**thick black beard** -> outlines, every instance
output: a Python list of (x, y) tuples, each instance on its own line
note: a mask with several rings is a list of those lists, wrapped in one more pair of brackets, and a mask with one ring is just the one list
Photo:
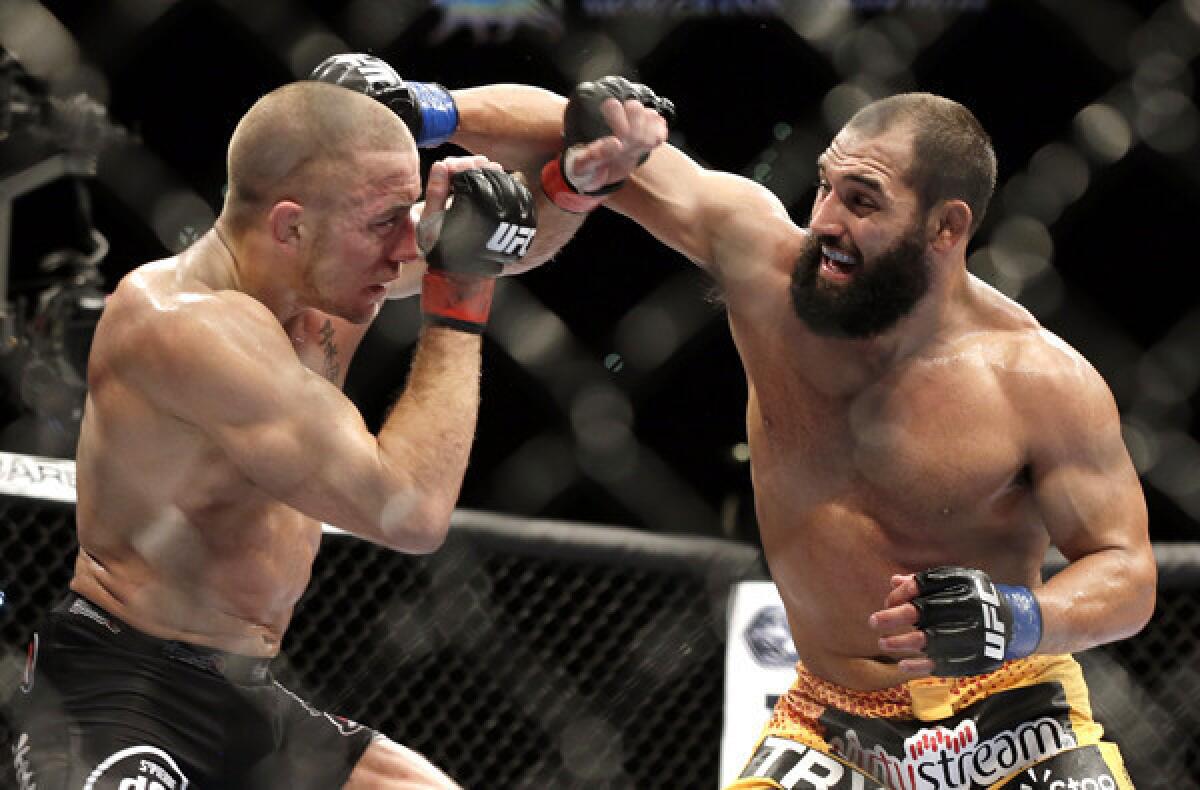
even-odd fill
[(822, 336), (861, 339), (873, 337), (887, 331), (912, 310), (930, 286), (930, 268), (926, 259), (923, 229), (919, 224), (899, 239), (892, 247), (875, 257), (861, 262), (851, 281), (845, 285), (831, 286), (818, 280), (822, 240), (811, 233), (797, 260), (791, 281), (790, 292), (795, 313), (814, 333)]

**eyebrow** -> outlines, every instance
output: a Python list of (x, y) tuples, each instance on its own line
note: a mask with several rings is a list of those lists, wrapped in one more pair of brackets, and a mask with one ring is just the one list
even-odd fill
[(397, 216), (410, 213), (413, 205), (412, 203), (407, 204), (393, 203), (371, 214), (371, 221), (375, 221), (395, 215)]
[[(860, 174), (850, 173), (842, 177), (847, 180), (852, 181), (880, 195), (885, 195), (882, 182), (873, 177)], [(826, 170), (825, 163), (825, 156), (823, 153), (818, 159), (816, 164), (819, 174), (823, 176)]]

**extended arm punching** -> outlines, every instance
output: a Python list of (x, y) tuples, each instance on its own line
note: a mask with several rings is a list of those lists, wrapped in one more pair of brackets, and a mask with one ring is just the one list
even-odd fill
[[(579, 156), (579, 172), (566, 172), (567, 179), (601, 179), (596, 187), (621, 184), (649, 153), (665, 141), (670, 103), (660, 100), (646, 101), (647, 89), (623, 102), (615, 101), (621, 94), (602, 93), (587, 97), (589, 113), (609, 120), (607, 128), (593, 128), (564, 147), (563, 116), (569, 102), (551, 92), (530, 86), (502, 84), (450, 91), (437, 84), (405, 81), (385, 62), (372, 56), (350, 53), (331, 56), (314, 70), (313, 78), (361, 91), (387, 104), (405, 120), (420, 145), (430, 146), (448, 141), (522, 174), (527, 184), (542, 182), (543, 166), (570, 148)], [(563, 210), (548, 197), (545, 189), (533, 188), (539, 220), (537, 237), (520, 264), (507, 266), (504, 274), (518, 273), (545, 262), (572, 237), (584, 220), (584, 213)], [(391, 291), (393, 297), (415, 292), (419, 278), (407, 272)], [(601, 111), (606, 98), (614, 99)], [(577, 107), (585, 100), (572, 98)]]

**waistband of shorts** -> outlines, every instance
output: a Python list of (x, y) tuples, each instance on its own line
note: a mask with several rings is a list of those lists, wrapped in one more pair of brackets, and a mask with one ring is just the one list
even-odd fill
[(56, 614), (84, 618), (104, 627), (112, 644), (126, 651), (149, 657), (164, 658), (181, 663), (208, 674), (240, 683), (266, 683), (270, 678), (269, 666), (272, 659), (244, 655), (180, 641), (163, 639), (144, 633), (125, 623), (83, 596), (70, 592), (53, 610)]
[(896, 686), (874, 690), (855, 690), (823, 679), (810, 672), (801, 664), (797, 664), (797, 678), (792, 690), (811, 703), (825, 707), (831, 707), (857, 715), (893, 718), (926, 718), (925, 712), (932, 708), (941, 708), (935, 713), (947, 715), (994, 693), (1039, 681), (1049, 675), (1060, 677), (1078, 674), (1082, 678), (1078, 663), (1069, 655), (1035, 655), (1006, 662), (1000, 668), (983, 675), (960, 677), (929, 677), (916, 679)]

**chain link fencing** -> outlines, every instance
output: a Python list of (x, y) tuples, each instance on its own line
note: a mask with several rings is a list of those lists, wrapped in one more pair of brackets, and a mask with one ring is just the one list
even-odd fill
[[(732, 582), (763, 576), (760, 552), (746, 545), (705, 538), (660, 537), (623, 529), (513, 518), (460, 510), (446, 546), (430, 556), (399, 555), (340, 533), (327, 533), (312, 578), (274, 669), (280, 681), (317, 706), (372, 726), (426, 755), (468, 788), (630, 790), (713, 788), (717, 785), (724, 689), (725, 605)], [(1138, 788), (1193, 788), (1200, 771), (1200, 546), (1157, 547), (1161, 575), (1158, 608), (1150, 625), (1134, 638), (1080, 656), (1092, 688), (1095, 713), (1119, 744)], [(3, 495), (0, 499), (0, 575), (6, 600), (0, 611), (0, 690), (15, 689), (25, 662), (25, 646), (39, 617), (65, 593), (75, 549), (72, 506)]]

